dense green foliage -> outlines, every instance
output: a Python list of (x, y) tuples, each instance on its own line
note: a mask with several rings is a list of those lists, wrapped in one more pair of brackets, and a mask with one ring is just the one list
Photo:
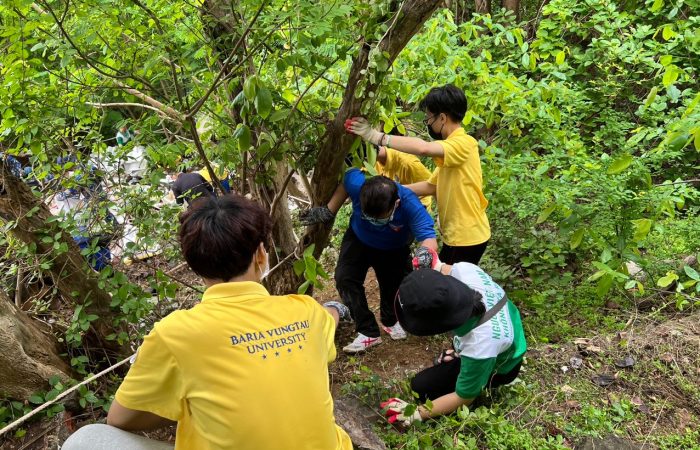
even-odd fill
[[(579, 1), (552, 0), (521, 24), (503, 11), (456, 24), (449, 10), (439, 10), (391, 65), (383, 53), (371, 50), (367, 75), (353, 96), (367, 98), (362, 111), (385, 129), (424, 135), (415, 106), (432, 86), (453, 82), (466, 91), (469, 107), (463, 126), (479, 140), (493, 234), (484, 265), (532, 315), (552, 308), (551, 318), (528, 330), (528, 339), (543, 341), (565, 339), (591, 326), (612, 332), (620, 319), (596, 315), (606, 296), (625, 304), (629, 297), (642, 298), (652, 289), (670, 290), (672, 306), (679, 310), (697, 305), (700, 277), (693, 267), (668, 261), (697, 251), (700, 244), (698, 173), (700, 166), (700, 4), (697, 0)], [(313, 167), (327, 125), (339, 109), (353, 58), (364, 43), (374, 46), (390, 26), (390, 1), (241, 1), (225, 20), (203, 12), (203, 2), (100, 0), (86, 2), (7, 0), (0, 5), (3, 45), (0, 49), (0, 152), (26, 156), (41, 183), (53, 176), (62, 189), (85, 185), (90, 177), (84, 168), (89, 155), (103, 154), (120, 122), (128, 117), (141, 132), (140, 141), (146, 144), (150, 174), (138, 187), (116, 184), (110, 197), (86, 212), (97, 218), (109, 208), (136, 223), (143, 248), (126, 248), (126, 256), (160, 244), (167, 258), (177, 259), (176, 208), (152, 208), (162, 195), (158, 185), (165, 173), (185, 164), (202, 165), (202, 154), (232, 170), (238, 191), (248, 192), (273, 180), (280, 162), (306, 175)], [(562, 436), (551, 436), (538, 425), (522, 430), (506, 413), (527, 389), (520, 385), (512, 388), (514, 398), (453, 416), (404, 435), (387, 433), (388, 443), (405, 448), (472, 448), (483, 437), (489, 448), (557, 448), (564, 444)], [(131, 325), (110, 340), (136, 341), (153, 306), (147, 291), (153, 287), (160, 298), (173, 297), (177, 285), (158, 268), (138, 282), (109, 267), (100, 273), (100, 285), (113, 295), (114, 321)], [(56, 254), (43, 255), (11, 238), (12, 223), (2, 223), (0, 289), (11, 289), (12, 277), (21, 267), (41, 278)], [(621, 400), (603, 409), (588, 405), (566, 432), (577, 436), (615, 430), (631, 416), (629, 404)], [(81, 347), (83, 333), (95, 319), (73, 304), (73, 313), (59, 329), (76, 373), (83, 376), (96, 366)], [(307, 249), (293, 267), (312, 286), (326, 274)], [(16, 401), (0, 409), (0, 424), (25, 407)], [(626, 262), (635, 261), (649, 275), (645, 280), (629, 275)], [(690, 434), (657, 442), (670, 448), (693, 440)], [(52, 379), (52, 390), (36, 397), (36, 403), (56, 395), (65, 386)], [(105, 401), (85, 389), (80, 402), (103, 406)], [(59, 315), (39, 301), (30, 310), (41, 316)], [(57, 165), (56, 156), (81, 155), (74, 166)], [(76, 217), (60, 218), (62, 230), (75, 231)], [(574, 324), (567, 305), (576, 300), (581, 322)], [(367, 81), (384, 80), (377, 92), (366, 92)], [(336, 227), (343, 229), (347, 215), (340, 214)], [(244, 51), (235, 45), (245, 35)], [(57, 244), (54, 252), (68, 251)]]

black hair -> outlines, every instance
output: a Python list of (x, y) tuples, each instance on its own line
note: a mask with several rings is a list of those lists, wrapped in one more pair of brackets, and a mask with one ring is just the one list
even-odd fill
[(384, 176), (379, 175), (367, 179), (360, 189), (360, 205), (363, 213), (371, 217), (376, 218), (383, 217), (392, 210), (394, 204), (399, 197), (398, 188), (395, 182)]
[(179, 236), (183, 256), (192, 270), (199, 275), (207, 279), (227, 281), (246, 272), (261, 242), (267, 244), (272, 225), (269, 215), (258, 203), (236, 194), (230, 194), (218, 197), (199, 198), (192, 203), (191, 208), (180, 217), (181, 226)]
[(459, 88), (451, 84), (448, 84), (444, 86), (432, 88), (426, 96), (420, 103), (419, 108), (424, 111), (428, 111), (433, 114), (438, 114), (443, 113), (456, 122), (461, 122), (465, 115), (467, 110), (467, 101), (464, 92)]

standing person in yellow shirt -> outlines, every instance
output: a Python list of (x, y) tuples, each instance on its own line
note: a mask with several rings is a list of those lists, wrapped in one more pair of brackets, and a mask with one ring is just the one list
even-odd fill
[[(375, 169), (378, 175), (383, 175), (403, 185), (408, 185), (429, 180), (431, 176), (430, 172), (423, 164), (417, 156), (400, 152), (390, 148), (383, 147), (379, 147), (377, 153), (377, 159), (375, 165)], [(429, 210), (432, 203), (432, 197), (428, 195), (420, 197), (421, 203)]]
[(408, 154), (433, 157), (437, 167), (430, 179), (407, 186), (419, 196), (436, 195), (438, 207), (439, 222), (443, 243), (439, 256), (441, 261), (450, 264), (465, 262), (478, 264), (490, 238), (490, 225), (485, 211), (488, 203), (482, 192), (483, 181), (477, 141), (466, 133), (460, 124), (467, 111), (466, 98), (462, 90), (449, 84), (433, 88), (421, 102), (420, 107), (426, 114), (425, 124), (433, 141), (429, 142), (416, 137), (388, 135), (372, 128), (366, 119), (360, 117), (349, 120), (347, 129), (373, 144), (386, 146)]
[(90, 425), (78, 431), (63, 445), (65, 450), (162, 449), (164, 444), (136, 436), (125, 431), (154, 429), (177, 421), (175, 449), (202, 450), (321, 449), (352, 450), (349, 436), (335, 422), (329, 384), (328, 364), (335, 358), (334, 334), (339, 318), (349, 319), (349, 309), (337, 301), (320, 306), (313, 298), (302, 295), (271, 296), (260, 282), (267, 274), (269, 258), (265, 248), (271, 229), (271, 219), (261, 206), (236, 194), (200, 199), (181, 217), (180, 240), (183, 255), (191, 269), (201, 277), (207, 288), (200, 303), (191, 309), (175, 311), (156, 324), (139, 349), (135, 361), (117, 392), (108, 414), (107, 425)]

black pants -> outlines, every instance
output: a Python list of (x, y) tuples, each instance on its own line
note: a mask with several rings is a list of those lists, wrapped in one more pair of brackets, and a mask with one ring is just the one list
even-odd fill
[(484, 253), (488, 243), (488, 240), (483, 243), (471, 246), (450, 246), (444, 243), (439, 254), (440, 261), (447, 264), (454, 264), (458, 262), (467, 262), (478, 265), (481, 258)]
[[(427, 399), (434, 400), (444, 395), (455, 392), (456, 383), (460, 370), (460, 358), (456, 357), (452, 361), (441, 363), (420, 372), (411, 380), (411, 389), (418, 394), (421, 402), (425, 402)], [(518, 376), (521, 365), (520, 363), (512, 370), (506, 374), (493, 374), (488, 385), (486, 387), (490, 389), (510, 383)]]
[(349, 307), (358, 332), (370, 337), (379, 337), (380, 333), (378, 325), (373, 314), (369, 309), (364, 287), (364, 283), (369, 267), (374, 269), (379, 286), (380, 294), (380, 314), (381, 322), (386, 326), (393, 326), (397, 321), (393, 304), (396, 293), (401, 282), (410, 270), (410, 250), (408, 246), (393, 250), (381, 250), (363, 244), (356, 236), (352, 229), (348, 228), (343, 238), (335, 274), (336, 287), (344, 303)]

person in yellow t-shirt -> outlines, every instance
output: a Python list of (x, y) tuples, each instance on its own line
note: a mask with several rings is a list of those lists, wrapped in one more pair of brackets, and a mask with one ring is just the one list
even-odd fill
[[(349, 319), (350, 311), (340, 302), (329, 302), (322, 306), (310, 297), (302, 295), (271, 296), (260, 282), (269, 272), (269, 258), (264, 246), (270, 235), (271, 219), (260, 205), (236, 194), (199, 200), (181, 217), (180, 240), (183, 255), (191, 269), (202, 278), (207, 288), (200, 303), (191, 309), (175, 311), (156, 324), (139, 349), (134, 362), (115, 396), (107, 417), (109, 448), (134, 449), (128, 442), (139, 437), (121, 430), (146, 430), (177, 422), (175, 449), (201, 450), (324, 449), (352, 450), (350, 438), (335, 422), (329, 384), (328, 364), (335, 358), (334, 333), (339, 319)], [(81, 448), (72, 443), (67, 449), (101, 449), (96, 435), (105, 430), (98, 428), (93, 435), (82, 433), (89, 445)], [(160, 449), (161, 443), (150, 441), (146, 448)]]
[(448, 264), (467, 262), (478, 264), (485, 250), (491, 235), (489, 222), (486, 213), (488, 202), (483, 193), (482, 172), (476, 140), (465, 132), (460, 124), (467, 111), (466, 98), (462, 90), (450, 84), (433, 88), (421, 102), (420, 107), (426, 114), (425, 124), (433, 143), (418, 138), (384, 134), (372, 128), (366, 119), (359, 117), (350, 120), (347, 129), (373, 144), (386, 146), (408, 154), (433, 157), (437, 167), (430, 179), (406, 186), (420, 196), (436, 194), (439, 222), (443, 243), (439, 256), (440, 260)]
[[(214, 172), (216, 176), (220, 181), (223, 188), (226, 193), (231, 193), (230, 180), (230, 174), (228, 170), (222, 167), (215, 163), (210, 163)], [(198, 171), (198, 172), (206, 181), (213, 185), (212, 179), (208, 170), (206, 167), (205, 167)]]
[[(377, 154), (377, 159), (375, 165), (375, 169), (378, 175), (383, 175), (403, 185), (407, 185), (429, 180), (431, 176), (430, 171), (425, 167), (418, 157), (410, 154), (400, 152), (390, 148), (383, 147), (379, 147)], [(421, 196), (420, 201), (426, 208), (430, 209), (432, 202), (432, 196)]]

